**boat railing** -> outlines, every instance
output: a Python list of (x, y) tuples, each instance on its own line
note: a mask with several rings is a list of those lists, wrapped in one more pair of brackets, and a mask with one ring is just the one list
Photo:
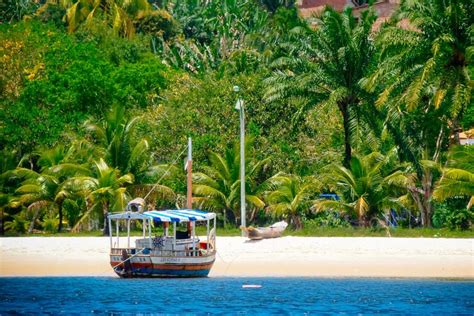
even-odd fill
[(132, 255), (136, 254), (140, 252), (141, 254), (146, 255), (152, 254), (156, 256), (169, 257), (181, 257), (204, 256), (211, 255), (215, 252), (211, 249), (205, 250), (207, 249), (199, 249), (199, 248), (183, 250), (164, 250), (149, 248), (111, 248), (110, 255), (122, 255), (125, 249), (128, 255)]

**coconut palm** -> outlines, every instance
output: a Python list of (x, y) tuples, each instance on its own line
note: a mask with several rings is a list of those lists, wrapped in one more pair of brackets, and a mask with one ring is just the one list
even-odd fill
[[(472, 52), (474, 48), (474, 40), (472, 33), (474, 3), (469, 0), (435, 0), (431, 1), (413, 0), (406, 0), (401, 2), (400, 8), (394, 23), (383, 31), (378, 39), (381, 51), (381, 61), (372, 75), (363, 81), (364, 87), (373, 92), (377, 87), (381, 88), (377, 103), (378, 107), (387, 107), (391, 113), (407, 111), (413, 111), (421, 107), (423, 111), (441, 111), (444, 116), (444, 124), (449, 127), (451, 135), (457, 135), (460, 118), (471, 101), (472, 86), (472, 79), (468, 70), (468, 66), (472, 61)], [(401, 28), (399, 21), (408, 21), (409, 27)]]
[(294, 120), (300, 120), (309, 109), (323, 102), (338, 108), (343, 118), (345, 152), (344, 159), (344, 165), (348, 168), (352, 153), (351, 138), (357, 113), (356, 108), (360, 108), (367, 103), (367, 93), (359, 86), (359, 80), (368, 74), (369, 65), (374, 55), (374, 45), (371, 39), (371, 30), (376, 17), (372, 10), (364, 11), (358, 20), (353, 16), (350, 7), (340, 14), (328, 6), (322, 13), (315, 31), (304, 28), (298, 28), (292, 31), (295, 35), (293, 43), (284, 44), (288, 47), (286, 54), (273, 62), (274, 71), (266, 81), (268, 87), (265, 96), (266, 102), (274, 102), (286, 100), (291, 104), (296, 104), (299, 109), (294, 114)]
[(104, 227), (103, 231), (104, 235), (108, 234), (109, 230), (107, 218), (109, 211), (115, 211), (119, 212), (124, 210), (128, 199), (128, 195), (126, 191), (126, 185), (132, 184), (134, 179), (132, 174), (126, 174), (121, 176), (119, 170), (110, 166), (101, 158), (99, 161), (94, 162), (94, 169), (91, 175), (87, 176), (75, 177), (68, 179), (64, 186), (67, 187), (75, 187), (80, 188), (74, 192), (85, 196), (89, 204), (85, 212), (73, 228), (73, 231), (77, 231), (85, 219), (89, 218), (93, 211), (101, 210), (101, 214), (104, 220)]
[(136, 178), (140, 178), (149, 168), (151, 161), (151, 155), (149, 151), (149, 144), (145, 138), (135, 141), (134, 136), (135, 129), (140, 117), (136, 116), (128, 119), (125, 114), (125, 106), (114, 105), (103, 121), (97, 122), (93, 120), (89, 120), (84, 123), (85, 130), (90, 135), (93, 142), (105, 158), (105, 160), (110, 166), (118, 169), (123, 174), (130, 173), (134, 174)]
[(114, 105), (104, 120), (97, 123), (92, 120), (85, 121), (84, 128), (88, 133), (97, 150), (110, 167), (119, 169), (120, 174), (132, 174), (134, 178), (134, 184), (130, 188), (133, 193), (144, 196), (153, 186), (155, 193), (149, 197), (155, 199), (159, 196), (168, 199), (172, 199), (175, 195), (172, 189), (162, 184), (155, 184), (158, 179), (166, 176), (165, 172), (170, 169), (169, 166), (162, 164), (154, 164), (153, 156), (149, 149), (149, 144), (146, 138), (136, 139), (135, 134), (136, 127), (140, 120), (139, 116), (128, 118), (125, 113), (124, 106)]
[(38, 217), (40, 210), (46, 208), (56, 208), (59, 216), (58, 232), (62, 231), (62, 223), (63, 217), (62, 206), (63, 200), (69, 196), (69, 192), (65, 189), (63, 184), (69, 176), (88, 173), (88, 169), (83, 166), (77, 164), (64, 161), (64, 148), (60, 146), (53, 149), (44, 151), (39, 157), (38, 162), (42, 168), (40, 172), (25, 168), (17, 168), (13, 173), (24, 180), (16, 191), (17, 197), (12, 201), (12, 205), (27, 205), (29, 210), (34, 212), (33, 218), (28, 229), (28, 233), (32, 232), (35, 222)]
[(267, 211), (276, 216), (281, 216), (288, 217), (291, 224), (292, 224), (298, 229), (303, 227), (301, 217), (308, 213), (313, 203), (314, 197), (320, 186), (319, 182), (313, 177), (305, 177), (303, 178), (295, 175), (278, 174), (268, 179), (266, 184), (269, 188), (264, 199), (268, 203)]
[(449, 197), (460, 196), (466, 196), (470, 198), (467, 208), (471, 208), (474, 203), (474, 148), (470, 148), (473, 146), (459, 146), (451, 149), (449, 153), (447, 166), (442, 169), (442, 176), (434, 192), (433, 196), (437, 199), (442, 201)]
[[(193, 193), (197, 196), (192, 199), (196, 204), (207, 209), (222, 213), (225, 224), (227, 218), (235, 224), (240, 214), (239, 209), (240, 203), (240, 157), (239, 148), (236, 144), (233, 149), (227, 149), (224, 156), (214, 153), (209, 154), (210, 166), (203, 168), (203, 172), (193, 173)], [(268, 163), (268, 159), (256, 161), (249, 157), (251, 140), (246, 140), (246, 203), (252, 208), (263, 209), (265, 204), (259, 196), (262, 188), (256, 178), (262, 170)]]
[(361, 158), (355, 156), (351, 158), (351, 169), (338, 165), (331, 165), (328, 170), (327, 179), (332, 188), (338, 195), (342, 197), (342, 201), (322, 200), (318, 200), (314, 205), (315, 211), (330, 210), (337, 210), (357, 217), (359, 225), (363, 226), (367, 226), (382, 213), (392, 208), (402, 207), (399, 197), (403, 194), (403, 187), (399, 185), (398, 178), (404, 174), (402, 167), (394, 165), (394, 160), (396, 157), (396, 151), (393, 151), (385, 156), (379, 153), (375, 152)]
[[(472, 81), (468, 70), (473, 48), (472, 26), (474, 21), (472, 13), (474, 6), (471, 0), (445, 0), (426, 1), (402, 1), (397, 18), (393, 24), (382, 31), (377, 41), (380, 46), (380, 61), (375, 71), (360, 82), (368, 91), (380, 93), (375, 105), (386, 115), (385, 124), (399, 148), (402, 158), (411, 162), (417, 172), (407, 182), (409, 190), (421, 213), (424, 226), (431, 226), (432, 196), (443, 157), (443, 152), (447, 150), (450, 136), (457, 138), (458, 124), (467, 106), (471, 103)], [(410, 25), (404, 29), (398, 26), (407, 20)]]

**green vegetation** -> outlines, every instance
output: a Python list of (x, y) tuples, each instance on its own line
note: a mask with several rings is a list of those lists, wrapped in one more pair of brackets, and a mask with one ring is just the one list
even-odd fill
[[(0, 187), (1, 235), (22, 234), (92, 236), (108, 233), (106, 214), (122, 210), (131, 197), (146, 197), (147, 208), (172, 208), (185, 206), (186, 178), (181, 165), (187, 137), (193, 137), (193, 206), (218, 213), (218, 235), (240, 236), (239, 117), (233, 106), (239, 97), (244, 101), (246, 120), (246, 182), (247, 222), (256, 227), (283, 219), (291, 224), (286, 234), (305, 236), (473, 237), (474, 214), (474, 146), (459, 146), (459, 132), (474, 128), (473, 76), (474, 38), (474, 3), (467, 0), (403, 0), (392, 18), (379, 26), (375, 12), (370, 7), (355, 18), (350, 7), (340, 13), (328, 7), (310, 22), (300, 18), (294, 1), (268, 0), (177, 1), (117, 0), (9, 1), (0, 3)], [(238, 94), (233, 91), (235, 84), (241, 88)]]

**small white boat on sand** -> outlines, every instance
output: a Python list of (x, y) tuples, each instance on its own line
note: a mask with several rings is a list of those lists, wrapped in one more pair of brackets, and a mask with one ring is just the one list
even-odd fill
[(266, 227), (255, 227), (251, 226), (247, 227), (241, 227), (242, 230), (247, 234), (248, 238), (254, 240), (258, 240), (268, 238), (273, 238), (280, 237), (288, 225), (285, 221), (282, 221), (278, 222), (273, 224), (273, 225)]

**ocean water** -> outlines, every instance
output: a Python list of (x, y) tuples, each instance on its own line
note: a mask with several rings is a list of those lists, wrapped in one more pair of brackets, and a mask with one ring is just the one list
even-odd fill
[[(409, 314), (474, 315), (474, 281), (393, 279), (299, 278), (213, 278), (191, 279), (122, 279), (109, 277), (23, 277), (21, 278), (0, 278), (0, 314), (111, 314), (170, 315), (185, 314), (237, 314), (241, 315), (288, 314), (331, 314), (335, 313), (352, 314)], [(243, 285), (260, 285), (262, 288), (244, 288)]]

